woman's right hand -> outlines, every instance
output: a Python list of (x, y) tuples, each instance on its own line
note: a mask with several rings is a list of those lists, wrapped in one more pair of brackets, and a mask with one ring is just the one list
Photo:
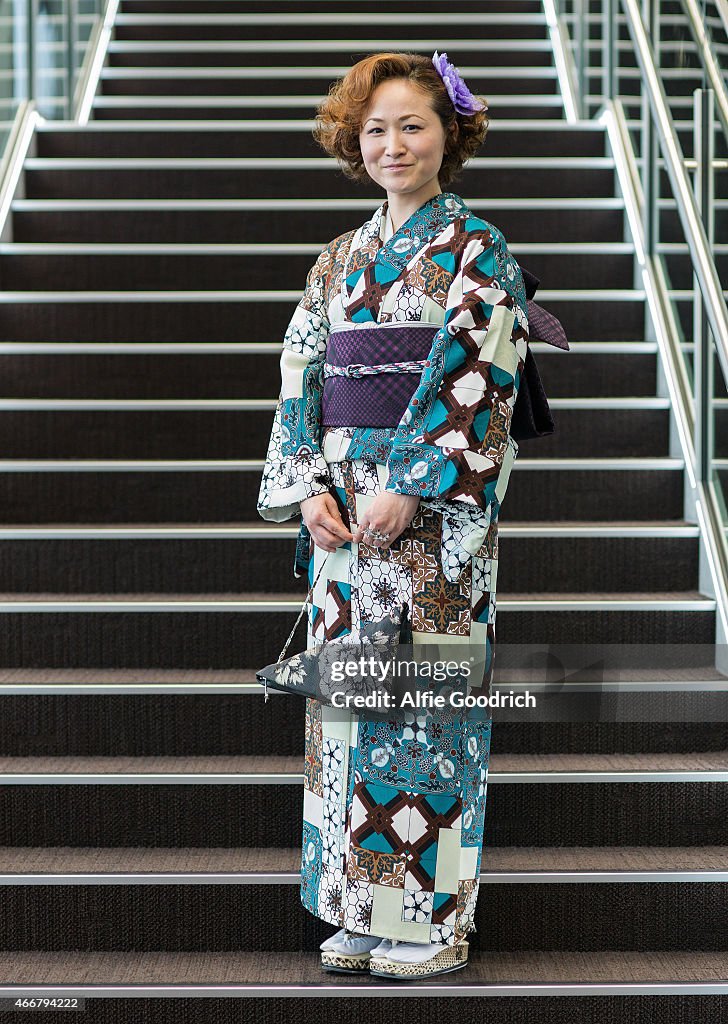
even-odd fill
[(333, 552), (346, 541), (353, 541), (353, 535), (345, 526), (342, 519), (335, 499), (329, 491), (306, 499), (299, 503), (304, 521), (310, 533), (317, 545), (327, 552)]

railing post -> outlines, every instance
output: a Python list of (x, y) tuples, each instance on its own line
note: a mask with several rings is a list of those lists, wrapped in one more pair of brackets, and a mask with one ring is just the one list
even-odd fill
[[(653, 260), (656, 250), (656, 225), (655, 211), (659, 209), (659, 185), (658, 140), (652, 118), (649, 96), (643, 82), (641, 86), (641, 133), (642, 181), (644, 201), (642, 211), (642, 218), (646, 256)], [(653, 21), (653, 0), (642, 0), (643, 16), (648, 35), (650, 34)], [(644, 315), (648, 316), (647, 309)]]
[(616, 98), (615, 93), (615, 71), (617, 59), (618, 34), (618, 27), (616, 21), (619, 8), (617, 0), (602, 0), (602, 49), (603, 91), (605, 104), (610, 99)]
[(577, 62), (578, 87), (580, 110), (580, 117), (589, 117), (589, 80), (585, 70), (585, 65), (587, 50), (585, 44), (586, 21), (585, 14), (585, 0), (575, 0), (575, 46)]
[[(694, 381), (696, 474), (705, 485), (710, 481), (714, 439), (713, 408), (714, 385), (713, 348), (710, 339), (707, 312), (703, 302), (697, 275), (693, 271), (693, 354), (693, 375)], [(696, 164), (693, 188), (697, 206), (702, 218), (711, 251), (714, 243), (714, 225), (713, 221), (714, 195), (713, 163), (714, 145), (713, 90), (696, 88), (694, 92), (694, 152)]]
[(34, 0), (27, 0), (26, 7), (26, 42), (27, 46), (26, 50), (27, 68), (27, 99), (30, 100), (35, 97), (35, 61), (34, 32), (35, 14), (34, 10), (35, 4)]
[(73, 4), (73, 0), (64, 0), (66, 33), (66, 93), (65, 102), (66, 118), (70, 120), (73, 115), (73, 87), (75, 54)]

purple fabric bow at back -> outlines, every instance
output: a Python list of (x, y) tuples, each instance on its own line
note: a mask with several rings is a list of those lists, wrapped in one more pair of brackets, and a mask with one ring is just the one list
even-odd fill
[(529, 326), (529, 339), (542, 341), (556, 347), (566, 350), (570, 348), (564, 329), (560, 321), (552, 314), (535, 302), (533, 299), (541, 280), (521, 266), (527, 298), (527, 310)]

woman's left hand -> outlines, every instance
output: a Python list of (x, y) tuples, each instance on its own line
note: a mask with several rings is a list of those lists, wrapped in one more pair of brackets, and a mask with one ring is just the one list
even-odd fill
[[(402, 495), (389, 491), (379, 492), (363, 514), (360, 523), (351, 527), (355, 543), (363, 542), (370, 546), (387, 549), (407, 527), (413, 519), (419, 505), (420, 497), (413, 495)], [(388, 534), (387, 540), (377, 540), (369, 534), (363, 536), (367, 526), (380, 533)]]

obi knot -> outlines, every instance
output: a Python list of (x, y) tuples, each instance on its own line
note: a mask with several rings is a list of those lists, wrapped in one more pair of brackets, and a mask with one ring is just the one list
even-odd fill
[(367, 375), (383, 373), (420, 373), (429, 364), (429, 360), (419, 360), (392, 362), (369, 365), (360, 363), (344, 365), (339, 365), (324, 361), (323, 368), (323, 378), (335, 376), (345, 376), (353, 378), (360, 378)]

